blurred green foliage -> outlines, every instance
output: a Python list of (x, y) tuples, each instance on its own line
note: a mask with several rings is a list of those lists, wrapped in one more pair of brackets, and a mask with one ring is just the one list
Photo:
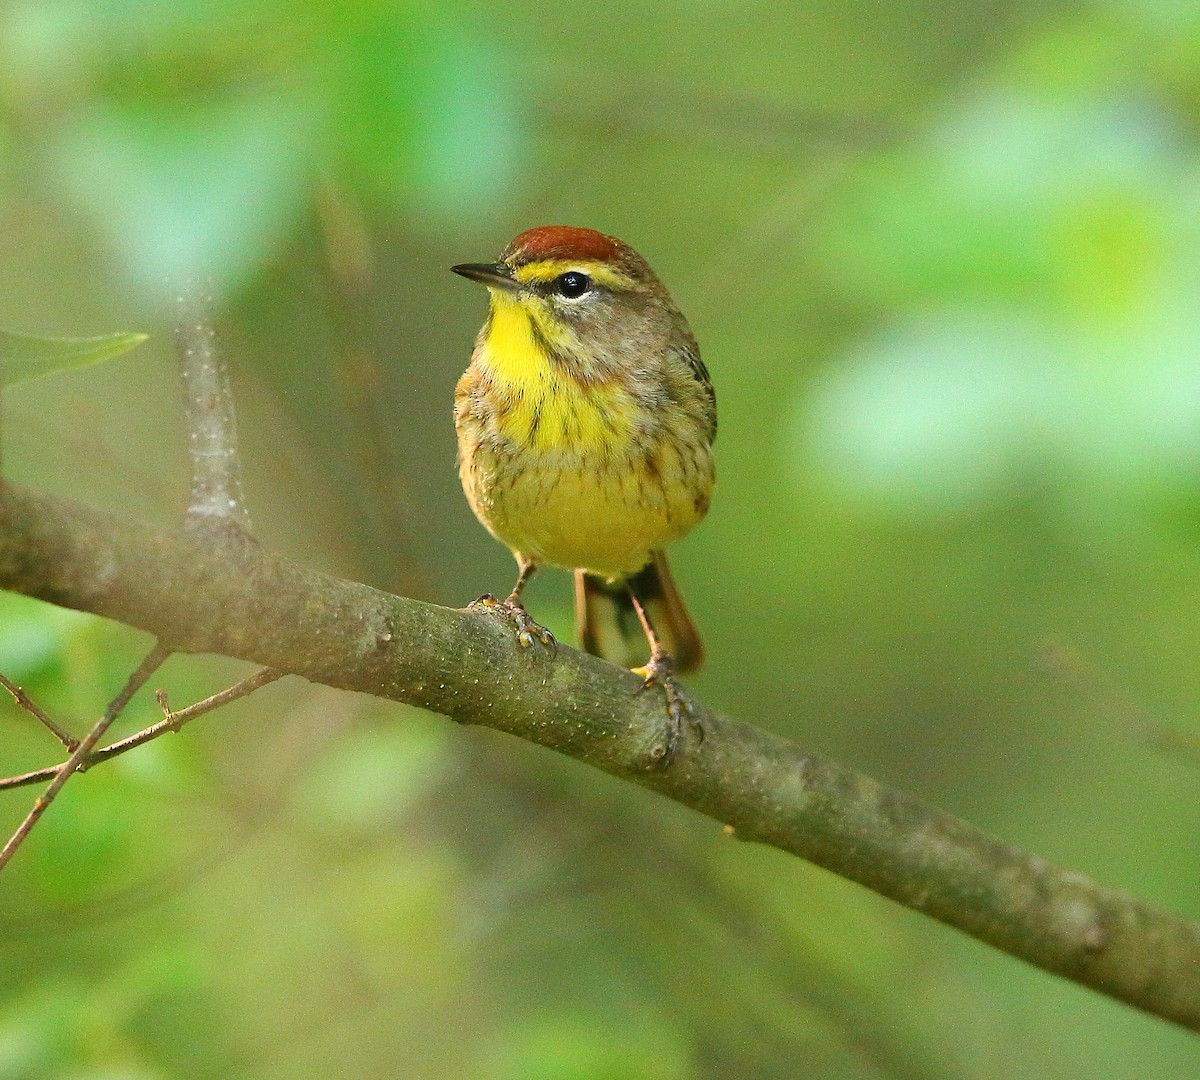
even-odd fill
[[(8, 0), (0, 20), (0, 327), (32, 334), (88, 336), (126, 327), (152, 331), (150, 343), (108, 363), (13, 386), (4, 397), (5, 475), (153, 521), (177, 521), (188, 491), (167, 305), (173, 276), (206, 270), (225, 298), (224, 345), (236, 378), (251, 512), (264, 543), (334, 572), (454, 604), (510, 582), (511, 560), (471, 519), (456, 485), (449, 400), (482, 314), (481, 298), (444, 271), (453, 262), (488, 258), (521, 228), (562, 221), (617, 233), (649, 258), (689, 315), (718, 388), (720, 482), (712, 513), (673, 560), (710, 650), (698, 695), (935, 801), (1010, 840), (1200, 918), (1195, 862), (1200, 613), (1200, 13), (1191, 0), (965, 4), (962, 0), (829, 0), (782, 6), (740, 0), (569, 7), (357, 0)], [(0, 880), (0, 1080), (361, 1076), (685, 1080), (701, 1077), (1174, 1080), (1200, 1068), (1195, 1038), (1014, 962), (807, 865), (727, 839), (714, 823), (531, 746), (289, 680), (74, 780)], [(98, 713), (148, 647), (142, 634), (19, 598), (0, 596), (0, 669), (77, 732)], [(54, 741), (13, 705), (0, 702), (0, 773), (53, 762)], [(181, 706), (240, 677), (238, 663), (176, 656), (154, 681)], [(569, 638), (566, 582), (550, 573), (531, 587), (533, 611)], [(29, 788), (0, 797), (0, 828), (13, 828), (34, 796)], [(148, 694), (120, 721), (123, 734), (156, 719)]]

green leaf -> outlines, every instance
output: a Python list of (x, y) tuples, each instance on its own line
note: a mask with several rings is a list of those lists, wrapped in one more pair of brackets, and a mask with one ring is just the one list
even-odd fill
[(85, 367), (107, 360), (127, 351), (147, 339), (148, 335), (140, 333), (117, 333), (87, 338), (48, 338), (5, 331), (0, 331), (0, 386), (6, 386), (59, 371)]

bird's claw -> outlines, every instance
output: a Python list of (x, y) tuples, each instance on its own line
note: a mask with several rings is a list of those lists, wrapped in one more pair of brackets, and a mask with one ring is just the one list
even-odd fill
[(675, 677), (673, 665), (669, 656), (664, 655), (653, 657), (644, 667), (633, 669), (634, 673), (644, 678), (638, 694), (655, 685), (661, 686), (664, 691), (668, 723), (664, 741), (650, 753), (656, 767), (662, 769), (669, 767), (676, 756), (684, 724), (688, 725), (696, 732), (697, 742), (703, 742), (704, 728), (695, 716), (693, 703)]
[(472, 603), (470, 607), (496, 613), (514, 626), (518, 643), (523, 648), (531, 648), (535, 641), (557, 653), (557, 641), (551, 632), (536, 622), (517, 599), (510, 597), (500, 600), (489, 593), (485, 593)]

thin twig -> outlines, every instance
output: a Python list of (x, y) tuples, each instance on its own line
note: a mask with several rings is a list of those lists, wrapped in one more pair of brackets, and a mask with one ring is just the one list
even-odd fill
[(1124, 727), (1133, 729), (1148, 746), (1194, 765), (1200, 764), (1200, 740), (1195, 735), (1181, 730), (1158, 718), (1128, 693), (1109, 672), (1103, 670), (1068, 645), (1061, 643), (1050, 643), (1044, 650), (1041, 657), (1042, 666), (1055, 677), (1071, 685), (1089, 699), (1097, 710)]
[(93, 748), (135, 694), (173, 651), (162, 643), (156, 643), (116, 697), (111, 701), (101, 717), (68, 758), (57, 770), (47, 789), (36, 801), (24, 820), (0, 851), (0, 872), (4, 868), (70, 777), (91, 752)]
[(327, 316), (334, 332), (333, 369), (344, 412), (356, 420), (344, 431), (343, 450), (351, 456), (356, 481), (344, 495), (354, 503), (355, 514), (346, 526), (362, 536), (360, 547), (370, 561), (372, 579), (384, 582), (390, 589), (412, 595), (427, 591), (418, 571), (415, 539), (421, 532), (414, 510), (418, 502), (405, 485), (404, 470), (395, 467), (396, 443), (392, 416), (385, 422), (379, 406), (386, 369), (377, 354), (371, 293), (375, 271), (375, 257), (370, 230), (354, 197), (327, 177), (320, 185), (316, 207), (326, 271), (324, 276)]
[[(120, 755), (155, 739), (169, 731), (177, 732), (186, 724), (204, 714), (249, 694), (262, 687), (283, 677), (287, 673), (269, 668), (263, 668), (228, 688), (176, 712), (171, 712), (165, 705), (165, 693), (156, 690), (156, 697), (164, 709), (164, 719), (132, 735), (94, 751), (75, 770), (83, 773), (98, 764)], [(56, 765), (0, 779), (0, 791), (25, 786), (52, 779), (63, 765)]]
[(201, 279), (189, 279), (178, 289), (175, 338), (184, 392), (192, 477), (191, 500), (186, 514), (189, 525), (225, 525), (247, 535), (252, 531), (241, 487), (234, 400), (228, 372), (217, 346), (211, 284)]
[(13, 683), (0, 673), (0, 685), (10, 693), (18, 706), (28, 712), (41, 722), (69, 751), (74, 751), (79, 746), (79, 740), (68, 733), (37, 705), (27, 694), (23, 688)]
[(0, 779), (0, 791), (14, 789), (51, 780), (58, 773), (62, 763), (46, 767)]
[(117, 755), (151, 740), (168, 731), (177, 732), (188, 723), (198, 717), (252, 693), (259, 688), (283, 677), (287, 673), (270, 668), (263, 668), (228, 688), (178, 711), (170, 711), (164, 691), (156, 691), (156, 698), (164, 712), (164, 720), (113, 744), (94, 754), (94, 760), (100, 760)]

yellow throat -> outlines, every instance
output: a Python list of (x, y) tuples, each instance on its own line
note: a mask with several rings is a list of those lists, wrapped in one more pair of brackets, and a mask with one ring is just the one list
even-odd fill
[(631, 397), (616, 378), (583, 378), (547, 350), (581, 358), (581, 370), (588, 370), (586, 353), (571, 328), (549, 317), (544, 311), (512, 294), (492, 290), (491, 312), (479, 359), (492, 378), (501, 401), (497, 422), (502, 437), (537, 452), (567, 451), (609, 457), (617, 447), (628, 445), (634, 426), (635, 409)]

